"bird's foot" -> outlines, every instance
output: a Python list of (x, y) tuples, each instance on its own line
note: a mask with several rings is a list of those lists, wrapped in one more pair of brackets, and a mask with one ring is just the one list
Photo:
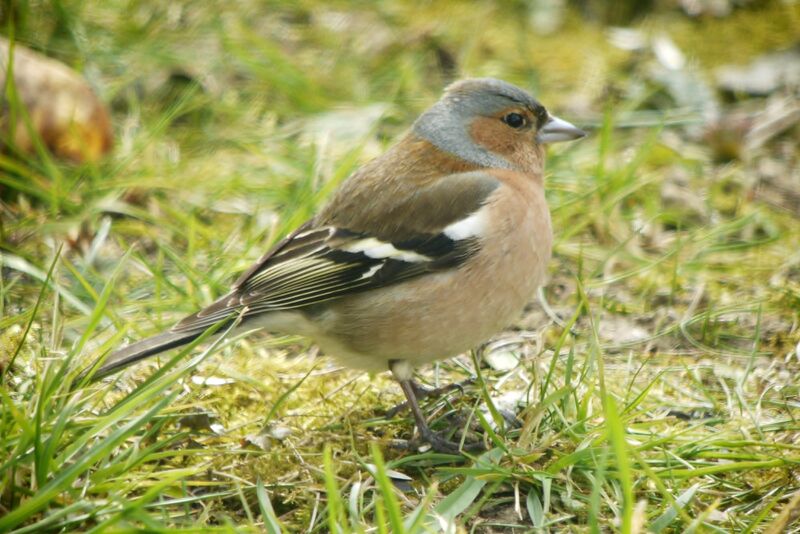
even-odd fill
[(427, 425), (423, 428), (417, 428), (420, 432), (421, 441), (429, 445), (433, 451), (441, 453), (459, 455), (464, 452), (475, 453), (482, 452), (486, 450), (484, 443), (476, 441), (463, 443), (449, 440), (440, 433), (433, 432)]
[[(466, 452), (486, 450), (482, 443), (465, 443), (464, 445), (454, 442), (431, 430), (419, 405), (418, 398), (438, 394), (455, 389), (463, 390), (463, 383), (458, 383), (442, 388), (433, 389), (427, 388), (422, 388), (411, 379), (403, 360), (392, 360), (390, 364), (390, 368), (406, 396), (407, 402), (393, 409), (389, 413), (394, 414), (404, 408), (409, 408), (412, 414), (420, 436), (421, 440), (429, 444), (434, 451), (452, 454), (459, 454)], [(410, 441), (409, 446), (414, 443)], [(450, 428), (455, 428), (452, 424)]]
[[(457, 389), (463, 395), (466, 386), (471, 385), (475, 382), (475, 378), (471, 377), (462, 381), (435, 388), (423, 386), (414, 381), (410, 381), (411, 387), (417, 400), (423, 399), (429, 397), (438, 397)], [(410, 407), (409, 401), (405, 401), (387, 410), (385, 415), (387, 419), (391, 419), (401, 412)]]

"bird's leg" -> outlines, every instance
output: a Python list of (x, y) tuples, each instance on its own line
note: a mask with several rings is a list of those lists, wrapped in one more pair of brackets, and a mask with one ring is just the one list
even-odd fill
[[(407, 405), (411, 410), (416, 425), (423, 440), (430, 444), (433, 449), (438, 452), (456, 454), (460, 453), (461, 449), (460, 444), (443, 438), (433, 431), (428, 425), (418, 403), (417, 391), (418, 387), (411, 378), (411, 368), (407, 362), (400, 360), (394, 360), (390, 362), (390, 368), (393, 374), (400, 385), (407, 399)], [(465, 450), (483, 450), (483, 444), (469, 444), (464, 447)]]
[[(412, 379), (408, 379), (418, 401), (428, 397), (438, 397), (457, 389), (463, 394), (465, 386), (473, 384), (475, 379), (471, 377), (462, 381), (434, 388), (423, 386)], [(409, 408), (409, 402), (405, 401), (387, 410), (385, 416), (390, 419), (402, 411)]]
[(430, 444), (433, 449), (438, 452), (449, 453), (459, 453), (459, 444), (445, 439), (441, 437), (431, 430), (426, 421), (417, 401), (415, 390), (410, 379), (398, 380), (398, 381), (408, 401), (407, 401), (413, 415), (416, 425), (423, 440)]

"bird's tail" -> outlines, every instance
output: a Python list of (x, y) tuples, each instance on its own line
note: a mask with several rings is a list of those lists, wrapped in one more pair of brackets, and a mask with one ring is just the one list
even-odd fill
[[(168, 331), (131, 344), (113, 353), (92, 373), (91, 380), (95, 381), (115, 373), (141, 360), (168, 350), (182, 346), (189, 343), (199, 337), (204, 332), (200, 331), (178, 332)], [(91, 368), (83, 371), (76, 379), (75, 384), (79, 383), (91, 372)]]

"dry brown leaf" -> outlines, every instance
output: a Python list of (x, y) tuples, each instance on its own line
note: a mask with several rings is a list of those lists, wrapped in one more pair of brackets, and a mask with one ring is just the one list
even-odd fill
[[(24, 105), (35, 132), (56, 156), (78, 162), (96, 161), (113, 147), (113, 135), (108, 110), (78, 73), (63, 64), (15, 43), (11, 52), (10, 42), (0, 37), (0, 82), (5, 86), (10, 57), (13, 57), (13, 69), (14, 83), (20, 103)], [(34, 152), (34, 139), (23, 117), (17, 115), (14, 120), (13, 131), (13, 142), (17, 148), (29, 153)], [(6, 136), (12, 128), (8, 97), (4, 93), (4, 103), (0, 117), (0, 128)]]

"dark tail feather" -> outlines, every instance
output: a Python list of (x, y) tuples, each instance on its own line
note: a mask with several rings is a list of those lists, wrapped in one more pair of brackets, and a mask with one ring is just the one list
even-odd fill
[[(111, 354), (97, 370), (92, 375), (91, 380), (95, 381), (115, 373), (143, 359), (189, 343), (200, 336), (203, 332), (181, 332), (177, 333), (168, 331), (129, 345)], [(86, 369), (75, 380), (75, 384), (79, 384), (91, 369)]]

